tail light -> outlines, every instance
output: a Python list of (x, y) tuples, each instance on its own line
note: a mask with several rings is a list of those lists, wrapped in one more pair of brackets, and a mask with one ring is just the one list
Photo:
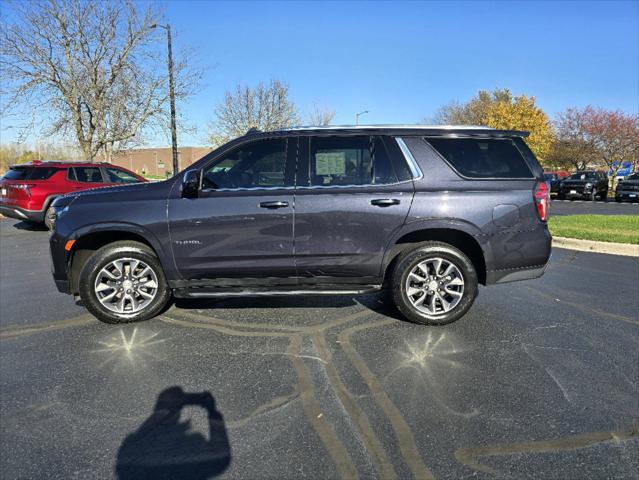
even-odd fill
[(545, 181), (541, 181), (536, 184), (534, 191), (534, 197), (539, 218), (543, 221), (547, 221), (549, 212), (550, 200), (549, 190), (547, 185)]
[(16, 184), (12, 187), (19, 189), (24, 190), (26, 194), (30, 197), (31, 195), (31, 191), (29, 190), (37, 185), (35, 184)]

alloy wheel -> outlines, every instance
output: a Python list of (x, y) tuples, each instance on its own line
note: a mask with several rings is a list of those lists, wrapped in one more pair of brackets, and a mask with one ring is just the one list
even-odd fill
[(126, 315), (135, 315), (147, 307), (156, 297), (158, 290), (158, 278), (156, 272), (147, 264), (141, 260), (133, 258), (121, 258), (110, 262), (100, 270), (95, 280), (94, 289), (95, 295), (102, 306), (115, 313)]
[(456, 307), (462, 299), (465, 283), (460, 270), (455, 264), (448, 260), (438, 257), (434, 257), (423, 261), (413, 267), (407, 277), (405, 287), (407, 296), (413, 308), (428, 315), (438, 315), (447, 313)]

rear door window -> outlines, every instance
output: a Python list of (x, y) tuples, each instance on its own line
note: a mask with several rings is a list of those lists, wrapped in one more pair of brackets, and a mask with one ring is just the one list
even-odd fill
[(533, 178), (532, 173), (519, 149), (511, 139), (449, 138), (426, 138), (427, 142), (462, 176), (472, 178)]
[(99, 167), (73, 167), (69, 173), (69, 179), (84, 183), (103, 183), (103, 178)]
[(310, 144), (310, 186), (341, 186), (364, 185), (379, 185), (397, 183), (397, 178), (387, 149), (381, 138), (366, 136), (356, 136), (352, 137), (324, 137), (312, 138)]

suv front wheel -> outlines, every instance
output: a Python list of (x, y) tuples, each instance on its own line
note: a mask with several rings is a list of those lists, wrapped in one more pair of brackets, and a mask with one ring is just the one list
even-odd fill
[(398, 309), (407, 319), (420, 324), (442, 325), (453, 322), (463, 316), (472, 305), (477, 294), (478, 282), (476, 271), (470, 259), (458, 249), (448, 244), (439, 242), (426, 242), (404, 254), (399, 260), (392, 274), (391, 286), (393, 300)]
[(87, 309), (98, 319), (107, 323), (126, 323), (150, 318), (160, 313), (170, 300), (171, 296), (162, 268), (156, 255), (148, 246), (134, 241), (119, 241), (102, 247), (91, 256), (82, 269), (80, 275), (80, 296)]

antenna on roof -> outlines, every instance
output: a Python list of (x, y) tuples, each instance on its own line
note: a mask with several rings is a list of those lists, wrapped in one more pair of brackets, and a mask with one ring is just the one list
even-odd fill
[(255, 127), (251, 127), (246, 133), (245, 135), (249, 135), (257, 133), (262, 133), (260, 132), (262, 131)]

